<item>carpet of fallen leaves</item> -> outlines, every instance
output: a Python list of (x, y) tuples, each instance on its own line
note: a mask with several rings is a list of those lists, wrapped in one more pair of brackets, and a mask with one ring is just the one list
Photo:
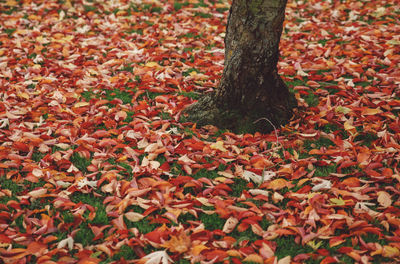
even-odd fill
[(296, 96), (299, 106), (291, 123), (267, 135), (257, 134), (239, 135), (210, 126), (199, 128), (192, 124), (179, 122), (183, 108), (197, 99), (201, 93), (215, 89), (221, 76), (224, 58), (223, 41), (229, 2), (205, 0), (160, 1), (0, 0), (0, 262), (5, 263), (194, 263), (400, 263), (400, 120), (400, 45), (399, 2), (395, 0), (347, 1), (289, 1), (281, 47), (280, 73)]

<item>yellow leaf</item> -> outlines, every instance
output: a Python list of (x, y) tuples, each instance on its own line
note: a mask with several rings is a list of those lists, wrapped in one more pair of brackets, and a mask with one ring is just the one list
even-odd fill
[(392, 204), (391, 195), (384, 191), (379, 191), (377, 200), (380, 205), (385, 208), (389, 207)]
[(77, 107), (82, 107), (90, 105), (89, 104), (89, 102), (79, 102), (75, 104), (74, 107), (79, 108)]
[(260, 264), (264, 263), (263, 258), (257, 254), (252, 254), (248, 255), (244, 260), (243, 258), (243, 262), (262, 263)]
[(338, 113), (347, 114), (352, 111), (351, 110), (351, 109), (346, 107), (340, 106), (339, 106), (335, 108), (335, 112)]
[(345, 205), (345, 201), (341, 198), (332, 198), (330, 199), (331, 205), (336, 205), (341, 206)]
[(158, 63), (154, 62), (149, 62), (144, 65), (147, 67), (160, 67), (160, 65)]
[(223, 183), (228, 179), (224, 177), (218, 177), (214, 179), (215, 181)]
[(275, 190), (279, 190), (285, 188), (287, 185), (287, 181), (281, 178), (273, 180), (269, 184), (268, 182), (268, 187), (271, 189)]
[(392, 258), (396, 257), (400, 255), (400, 252), (398, 248), (386, 245), (385, 245), (383, 249), (382, 256), (385, 257)]
[(8, 6), (13, 7), (17, 6), (18, 3), (16, 1), (12, 0), (7, 0), (6, 4), (4, 5)]
[(27, 93), (23, 92), (22, 93), (18, 93), (17, 96), (24, 99), (29, 99), (29, 95)]
[(347, 120), (347, 122), (346, 120), (344, 124), (344, 128), (347, 132), (348, 130), (353, 136), (356, 132), (356, 128), (353, 126), (351, 121)]
[(299, 180), (299, 181), (297, 185), (297, 186), (301, 186), (306, 182), (311, 180), (307, 178), (306, 178)]
[(382, 113), (382, 110), (378, 109), (379, 108), (374, 109), (370, 108), (364, 108), (361, 112), (362, 115), (373, 115), (377, 114)]
[(232, 257), (241, 258), (242, 256), (242, 254), (237, 250), (232, 249), (225, 252), (229, 255), (228, 256)]
[(315, 240), (312, 240), (310, 241), (306, 244), (312, 248), (312, 249), (316, 250), (322, 245), (322, 241), (320, 241), (317, 243), (315, 243)]
[(210, 145), (211, 150), (212, 149), (219, 150), (223, 152), (229, 151), (228, 150), (224, 148), (223, 143), (222, 141), (217, 141), (217, 142)]
[(189, 73), (190, 76), (194, 76), (198, 74), (196, 71), (192, 71)]
[(197, 245), (193, 247), (192, 247), (191, 251), (194, 256), (198, 256), (201, 252), (202, 251), (206, 249), (210, 249), (206, 246), (201, 244), (202, 245)]

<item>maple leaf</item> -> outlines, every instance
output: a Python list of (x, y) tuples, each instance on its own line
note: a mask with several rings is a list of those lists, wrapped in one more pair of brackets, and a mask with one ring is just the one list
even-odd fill
[(219, 150), (223, 152), (229, 151), (224, 147), (224, 145), (223, 141), (218, 141), (210, 145), (211, 150), (212, 149)]
[(166, 248), (170, 251), (172, 252), (183, 253), (189, 250), (191, 245), (191, 241), (189, 236), (187, 236), (185, 232), (179, 232), (179, 233), (177, 236), (173, 235), (172, 234), (171, 239), (161, 245), (161, 246)]
[(166, 251), (156, 251), (154, 252), (149, 254), (140, 259), (137, 263), (144, 264), (166, 264), (171, 263), (173, 262), (171, 258), (168, 255)]
[(248, 181), (252, 181), (257, 184), (260, 185), (263, 181), (263, 177), (261, 175), (257, 175), (257, 174), (247, 170), (244, 170), (243, 173), (242, 177)]
[(82, 178), (77, 182), (77, 186), (80, 190), (81, 189), (87, 186), (88, 186), (92, 188), (96, 188), (97, 186), (97, 181), (90, 181), (86, 179), (88, 178)]

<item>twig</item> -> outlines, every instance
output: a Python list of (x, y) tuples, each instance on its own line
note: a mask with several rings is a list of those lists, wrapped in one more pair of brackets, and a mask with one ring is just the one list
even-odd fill
[(262, 120), (264, 120), (268, 122), (274, 129), (275, 134), (276, 138), (276, 142), (277, 146), (280, 145), (281, 145), (281, 146), (284, 152), (285, 150), (284, 145), (279, 142), (277, 130), (275, 126), (269, 119), (264, 117), (265, 118), (261, 118), (253, 122), (254, 124)]

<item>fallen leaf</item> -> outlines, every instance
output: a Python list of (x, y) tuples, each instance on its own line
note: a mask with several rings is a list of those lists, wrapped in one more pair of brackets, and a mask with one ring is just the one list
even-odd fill
[(144, 264), (164, 264), (173, 263), (172, 259), (169, 257), (166, 251), (156, 251), (154, 252), (149, 254), (145, 256), (140, 260), (142, 260)]
[(378, 196), (377, 200), (380, 205), (385, 208), (389, 207), (392, 204), (391, 195), (384, 191), (380, 191), (376, 194), (378, 194)]
[(133, 222), (137, 222), (143, 219), (144, 217), (143, 215), (135, 212), (128, 212), (123, 215), (130, 221)]
[(224, 145), (223, 141), (218, 141), (210, 145), (211, 150), (212, 149), (219, 150), (223, 152), (229, 151), (224, 147)]
[(233, 217), (229, 217), (225, 223), (222, 230), (223, 232), (228, 234), (232, 232), (235, 228), (238, 223), (239, 222), (237, 218)]

